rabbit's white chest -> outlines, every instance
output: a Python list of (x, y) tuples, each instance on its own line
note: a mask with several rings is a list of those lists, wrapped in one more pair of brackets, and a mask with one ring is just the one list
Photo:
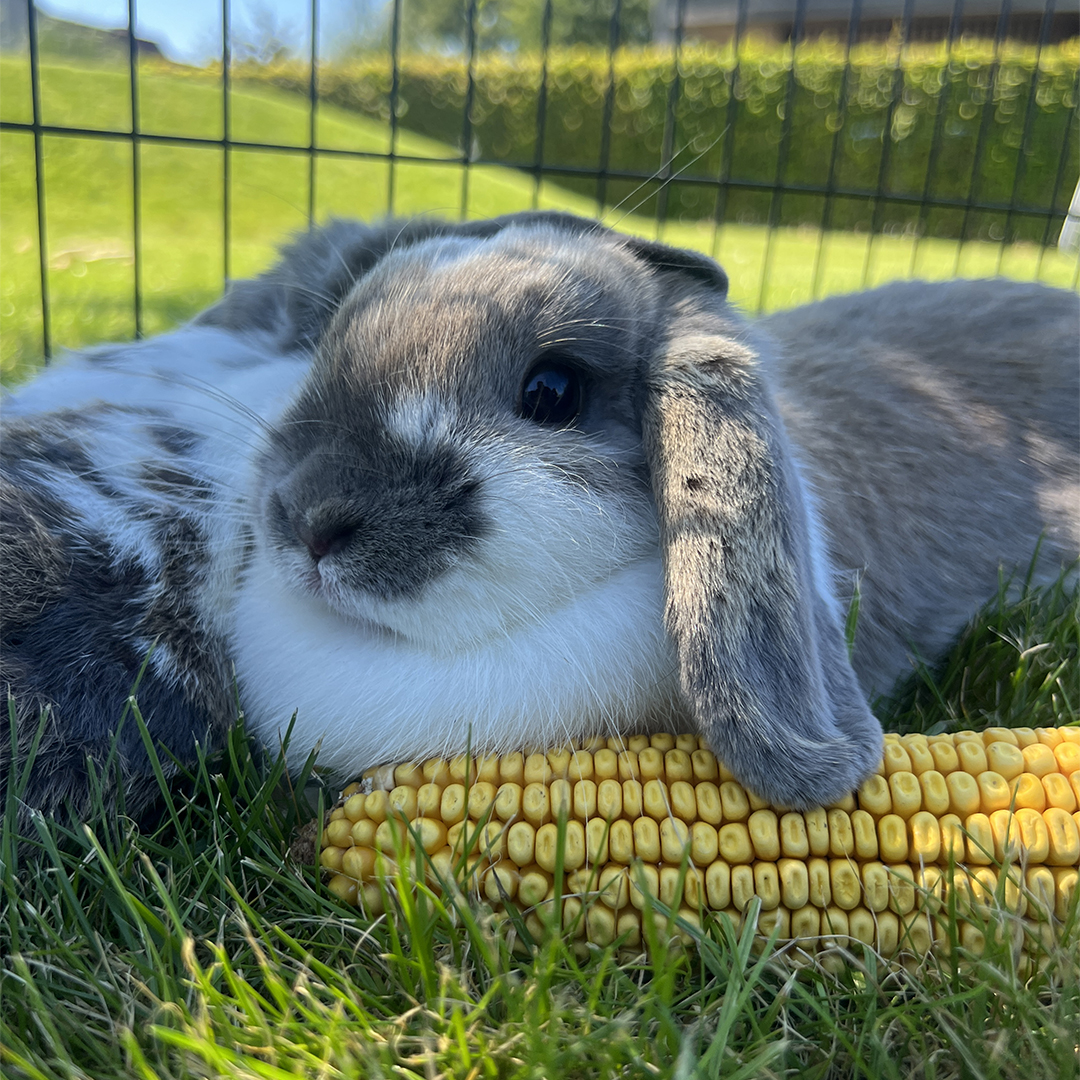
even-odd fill
[(317, 745), (320, 765), (343, 779), (375, 764), (473, 749), (495, 751), (521, 745), (549, 745), (583, 733), (626, 731), (628, 719), (640, 727), (673, 722), (679, 714), (674, 658), (663, 625), (662, 572), (658, 555), (638, 561), (545, 618), (517, 628), (512, 634), (455, 652), (431, 652), (384, 631), (345, 620), (317, 600), (287, 590), (268, 566), (251, 565), (237, 605), (234, 656), (247, 721), (262, 740), (275, 747), (296, 713), (288, 758), (297, 767)]

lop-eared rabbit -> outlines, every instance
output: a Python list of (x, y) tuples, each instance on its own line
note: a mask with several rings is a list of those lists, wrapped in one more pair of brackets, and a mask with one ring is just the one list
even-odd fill
[[(288, 754), (295, 765), (318, 746), (320, 764), (333, 776), (429, 755), (550, 745), (574, 737), (663, 729), (699, 730), (744, 784), (779, 806), (804, 807), (840, 799), (876, 767), (883, 738), (866, 702), (910, 669), (911, 653), (934, 657), (997, 587), (1000, 571), (1026, 567), (1037, 549), (1042, 573), (1055, 574), (1080, 551), (1078, 296), (1036, 285), (1005, 282), (900, 283), (749, 322), (726, 304), (727, 276), (712, 260), (561, 215), (527, 213), (475, 224), (334, 222), (297, 240), (267, 275), (232, 287), (223, 300), (183, 329), (149, 341), (86, 351), (51, 367), (3, 403), (3, 677), (17, 708), (18, 755), (0, 738), (7, 779), (41, 733), (24, 805), (85, 813), (90, 773), (118, 774), (128, 813), (144, 808), (157, 789), (129, 699), (133, 692), (167, 772), (220, 744), (240, 705), (250, 728), (273, 749), (296, 714)], [(857, 641), (850, 661), (842, 627), (855, 580), (861, 589)]]

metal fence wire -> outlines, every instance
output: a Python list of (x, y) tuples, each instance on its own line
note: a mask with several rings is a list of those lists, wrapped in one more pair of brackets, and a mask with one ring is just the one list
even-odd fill
[[(333, 213), (369, 218), (391, 214), (478, 217), (516, 208), (560, 206), (713, 253), (742, 284), (736, 298), (752, 309), (775, 307), (900, 276), (1005, 273), (1077, 287), (1078, 261), (1055, 250), (1078, 174), (1077, 12), (1057, 10), (1056, 0), (1004, 0), (994, 9), (976, 0), (660, 0), (648, 14), (649, 43), (627, 48), (630, 0), (595, 0), (602, 30), (583, 43), (560, 31), (560, 0), (538, 0), (529, 44), (492, 39), (490, 2), (462, 0), (438, 49), (418, 47), (413, 33), (425, 0), (388, 0), (379, 40), (347, 57), (335, 52), (316, 0), (304, 11), (303, 43), (265, 57), (237, 45), (233, 0), (220, 0), (218, 56), (199, 67), (170, 64), (140, 34), (136, 0), (127, 0), (126, 27), (97, 32), (113, 58), (56, 59), (51, 51), (62, 22), (19, 0), (4, 0), (2, 137), (5, 143), (3, 330), (5, 363), (102, 338), (156, 333), (212, 300), (229, 279), (261, 270), (288, 233)], [(165, 75), (202, 105), (171, 121), (160, 98)], [(297, 103), (284, 122), (253, 120), (268, 93)], [(180, 246), (169, 229), (196, 248), (189, 279), (163, 269)], [(383, 133), (363, 144), (339, 130), (348, 111)], [(178, 151), (198, 158), (200, 180), (181, 182)], [(106, 176), (82, 162), (89, 141), (101, 145)], [(287, 173), (291, 186), (268, 203), (260, 198)], [(107, 115), (88, 106), (111, 95), (120, 103)], [(89, 250), (93, 231), (114, 239)], [(91, 173), (84, 184), (71, 178), (83, 166)], [(161, 186), (171, 168), (177, 189)]]

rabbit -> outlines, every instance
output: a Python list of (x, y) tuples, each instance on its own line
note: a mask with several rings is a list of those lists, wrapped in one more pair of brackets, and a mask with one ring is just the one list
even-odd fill
[[(910, 668), (911, 651), (933, 656), (997, 588), (999, 569), (1026, 565), (1039, 543), (1047, 573), (1076, 558), (1078, 537), (1077, 296), (1037, 286), (1005, 283), (903, 284), (748, 324), (727, 305), (725, 272), (707, 257), (616, 234), (570, 216), (527, 214), (440, 231), (401, 229), (389, 252), (373, 259), (371, 232), (341, 224), (294, 249), (284, 275), (237, 290), (205, 319), (237, 331), (294, 305), (300, 314), (279, 320), (282, 347), (314, 344), (313, 369), (253, 464), (254, 555), (239, 588), (232, 651), (247, 719), (271, 745), (296, 711), (290, 750), (297, 762), (314, 746), (329, 771), (345, 777), (368, 765), (456, 752), (544, 745), (581, 734), (693, 726), (751, 789), (781, 807), (825, 804), (851, 791), (879, 762), (882, 735), (866, 703)], [(841, 625), (856, 575), (860, 578), (860, 636), (850, 663)]]
[[(80, 755), (95, 754), (145, 660), (138, 698), (153, 735), (179, 760), (220, 740), (232, 717), (219, 692), (233, 670), (246, 723), (272, 749), (292, 723), (288, 754), (295, 767), (315, 748), (327, 774), (345, 779), (374, 764), (662, 728), (697, 729), (745, 785), (777, 806), (804, 808), (841, 799), (878, 765), (883, 735), (866, 702), (910, 669), (911, 655), (934, 656), (997, 587), (999, 570), (1026, 565), (1037, 547), (1047, 575), (1076, 559), (1080, 546), (1077, 361), (1080, 301), (1068, 292), (1006, 282), (904, 283), (748, 322), (726, 302), (727, 276), (713, 260), (563, 214), (524, 213), (483, 222), (332, 223), (297, 240), (267, 275), (238, 284), (188, 328), (163, 338), (56, 369), (16, 395), (16, 428), (75, 410), (79, 445), (96, 446), (57, 487), (58, 458), (13, 447), (17, 513), (10, 515), (21, 648), (4, 674), (30, 720), (39, 704), (52, 703), (40, 781), (27, 800), (78, 799)], [(130, 601), (145, 615), (154, 596), (173, 596), (179, 616), (124, 630), (121, 662), (104, 634), (76, 663), (46, 626), (74, 594), (98, 588), (72, 554), (90, 549), (145, 573)], [(157, 515), (180, 517), (193, 537), (170, 555), (136, 533)], [(842, 623), (856, 580), (860, 597), (858, 636), (850, 659)], [(179, 455), (146, 432), (166, 426), (198, 437)], [(147, 480), (174, 465), (195, 482), (159, 494)], [(147, 770), (141, 747), (123, 747), (125, 786)], [(112, 697), (87, 688), (86, 672), (115, 670)], [(88, 534), (80, 501), (103, 500), (99, 533)], [(97, 490), (114, 466), (126, 478), (118, 499)], [(168, 353), (151, 379), (126, 378)], [(118, 419), (131, 433), (110, 459)], [(163, 702), (147, 708), (147, 676)], [(182, 568), (179, 587), (162, 568)]]
[[(198, 743), (210, 750), (220, 747), (236, 713), (227, 638), (238, 575), (248, 543), (236, 460), (247, 460), (253, 428), (307, 373), (308, 356), (275, 354), (250, 334), (246, 339), (210, 328), (191, 327), (143, 342), (92, 349), (48, 367), (34, 381), (4, 398), (0, 418), (0, 676), (16, 711), (17, 751), (13, 761), (9, 736), (0, 737), (0, 804), (14, 773), (26, 816), (31, 808), (53, 816), (66, 808), (77, 823), (89, 814), (95, 785), (109, 808), (118, 804), (136, 818), (159, 797), (159, 786), (128, 701), (133, 693), (155, 739), (165, 777), (195, 763)], [(26, 756), (39, 738), (33, 769), (23, 782)], [(110, 748), (122, 720), (116, 752)]]

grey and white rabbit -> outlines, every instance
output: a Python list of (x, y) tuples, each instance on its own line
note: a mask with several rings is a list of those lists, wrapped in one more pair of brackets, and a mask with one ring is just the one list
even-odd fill
[[(726, 275), (710, 258), (614, 233), (568, 215), (524, 214), (478, 223), (332, 224), (297, 241), (268, 275), (237, 286), (187, 329), (147, 343), (92, 353), (50, 370), (4, 403), (5, 512), (4, 673), (21, 708), (24, 747), (43, 703), (53, 707), (27, 801), (49, 809), (83, 797), (86, 755), (99, 759), (148, 653), (137, 696), (154, 736), (179, 760), (220, 739), (232, 717), (231, 668), (248, 724), (272, 747), (295, 716), (289, 757), (301, 762), (315, 746), (332, 774), (434, 754), (546, 744), (589, 733), (696, 727), (750, 788), (781, 806), (825, 804), (853, 789), (879, 760), (882, 734), (866, 703), (909, 669), (911, 650), (932, 657), (997, 587), (999, 568), (1025, 567), (1038, 545), (1043, 571), (1054, 574), (1080, 552), (1080, 300), (1070, 293), (1006, 282), (903, 283), (748, 323), (726, 304)], [(138, 738), (122, 746), (125, 795), (150, 789)], [(856, 575), (861, 593), (858, 641), (849, 662), (841, 624)]]

